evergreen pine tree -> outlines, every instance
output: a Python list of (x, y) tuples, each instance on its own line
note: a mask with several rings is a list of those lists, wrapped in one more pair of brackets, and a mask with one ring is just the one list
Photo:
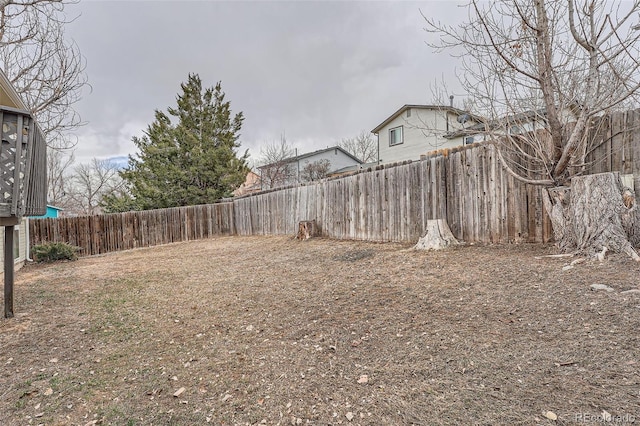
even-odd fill
[(226, 197), (244, 181), (248, 170), (246, 162), (248, 154), (238, 156), (237, 150), (240, 145), (238, 140), (243, 118), (241, 111), (233, 116), (220, 83), (213, 88), (203, 90), (201, 80), (197, 74), (190, 74), (187, 82), (181, 84), (182, 93), (178, 95), (176, 108), (168, 108), (167, 113), (156, 110), (154, 122), (149, 125), (143, 137), (134, 137), (133, 141), (139, 152), (136, 156), (129, 156), (128, 167), (121, 172), (121, 176), (127, 183), (133, 203), (129, 200), (105, 199), (109, 212), (134, 207), (141, 210), (211, 203), (221, 198)]

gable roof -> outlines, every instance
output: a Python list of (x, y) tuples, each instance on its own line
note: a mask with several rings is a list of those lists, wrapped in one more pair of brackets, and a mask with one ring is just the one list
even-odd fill
[(473, 120), (478, 121), (482, 121), (483, 119), (466, 111), (451, 106), (435, 105), (407, 104), (405, 104), (390, 116), (372, 130), (371, 133), (377, 134), (379, 131), (401, 114), (408, 109), (418, 109), (437, 110), (449, 112), (453, 114), (460, 115), (466, 114), (470, 116)]
[[(352, 159), (358, 163), (356, 164), (362, 164), (362, 161), (347, 151), (342, 148), (338, 146), (334, 146), (314, 151), (291, 157), (284, 159), (277, 163), (290, 163), (302, 160), (303, 159), (334, 150), (340, 151), (344, 154)], [(269, 163), (258, 167), (258, 169), (264, 168), (276, 163)]]

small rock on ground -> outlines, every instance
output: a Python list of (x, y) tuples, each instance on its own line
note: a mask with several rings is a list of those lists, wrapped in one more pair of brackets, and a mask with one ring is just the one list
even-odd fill
[(613, 288), (604, 284), (592, 284), (590, 287), (591, 289), (595, 291), (600, 290), (604, 290), (608, 292), (611, 292), (616, 291)]

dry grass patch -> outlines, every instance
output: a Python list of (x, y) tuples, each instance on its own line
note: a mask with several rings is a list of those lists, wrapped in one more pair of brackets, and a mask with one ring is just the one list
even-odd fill
[[(552, 424), (542, 413), (549, 410), (560, 416), (556, 424), (575, 424), (578, 415), (634, 416), (640, 422), (639, 344), (640, 294), (621, 292), (638, 286), (640, 266), (617, 256), (603, 263), (587, 262), (563, 272), (564, 259), (535, 259), (553, 250), (539, 245), (464, 247), (437, 253), (406, 251), (407, 246), (314, 239), (302, 242), (282, 237), (227, 237), (81, 259), (77, 262), (30, 267), (18, 273), (16, 288), (16, 319), (0, 321), (0, 425), (81, 425), (94, 424), (135, 425), (355, 424), (366, 425), (426, 424)], [(592, 283), (609, 284), (615, 292), (591, 291)]]

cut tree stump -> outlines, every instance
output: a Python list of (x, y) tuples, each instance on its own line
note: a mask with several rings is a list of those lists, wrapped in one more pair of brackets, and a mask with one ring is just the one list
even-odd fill
[(427, 227), (425, 235), (419, 239), (418, 243), (414, 247), (415, 250), (441, 250), (456, 245), (460, 244), (456, 238), (453, 235), (447, 223), (444, 219), (439, 219), (435, 220), (427, 220)]
[(318, 235), (317, 225), (315, 219), (310, 221), (300, 221), (299, 226), (298, 233), (296, 238), (300, 240), (305, 240), (309, 239)]

